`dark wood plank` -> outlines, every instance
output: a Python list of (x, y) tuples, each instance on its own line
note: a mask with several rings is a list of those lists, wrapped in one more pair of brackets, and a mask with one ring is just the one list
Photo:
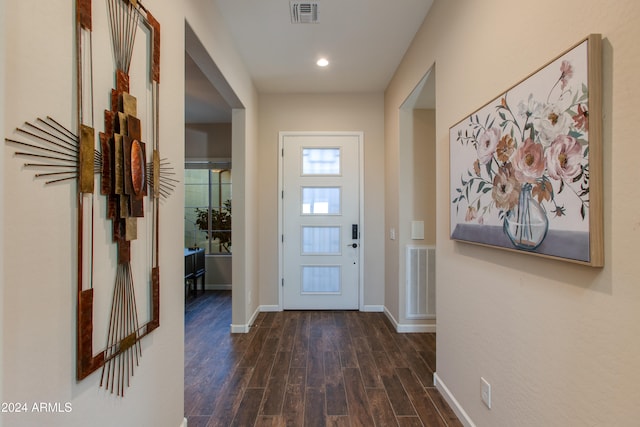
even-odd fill
[(213, 414), (209, 423), (209, 427), (220, 427), (230, 425), (240, 405), (244, 391), (252, 373), (252, 368), (237, 368), (223, 389), (221, 390), (214, 409)]
[(427, 392), (429, 396), (449, 427), (463, 427), (463, 424), (460, 422), (452, 408), (450, 407), (442, 395), (437, 389), (433, 388), (428, 388)]
[(344, 368), (343, 373), (346, 393), (349, 411), (350, 420), (353, 426), (364, 426), (369, 427), (374, 425), (365, 390), (361, 378), (359, 370), (354, 368)]
[(260, 414), (267, 415), (279, 415), (282, 413), (282, 409), (287, 382), (287, 376), (276, 376), (270, 378), (265, 390), (264, 403)]
[(288, 384), (283, 406), (282, 415), (285, 425), (293, 427), (298, 426), (302, 426), (304, 421), (305, 385), (303, 384)]
[(262, 347), (267, 339), (269, 329), (265, 328), (257, 328), (255, 334), (248, 347), (245, 351), (239, 366), (242, 367), (254, 367), (262, 351)]
[(268, 338), (265, 342), (261, 353), (256, 363), (254, 371), (248, 386), (252, 388), (265, 388), (271, 374), (271, 370), (273, 366), (275, 358), (275, 354), (278, 344), (278, 338)]
[(278, 351), (275, 361), (271, 370), (271, 377), (280, 376), (287, 376), (289, 372), (290, 365), (291, 359), (291, 352), (287, 351)]
[[(256, 420), (255, 427), (285, 427), (285, 422), (281, 416), (273, 416), (259, 415)], [(190, 420), (189, 422), (189, 427), (191, 427)]]
[(306, 383), (306, 368), (298, 368), (292, 367), (290, 370), (288, 380), (288, 384), (293, 384), (295, 385), (300, 384), (305, 385)]
[(245, 392), (240, 404), (241, 410), (236, 413), (231, 426), (240, 427), (253, 426), (255, 423), (264, 392), (264, 388), (248, 388)]
[(189, 416), (188, 419), (188, 426), (191, 427), (207, 427), (208, 424), (210, 419), (210, 416)]
[(399, 416), (412, 416), (416, 414), (410, 399), (405, 390), (400, 380), (396, 374), (395, 370), (391, 365), (385, 352), (375, 352), (373, 355), (375, 361), (381, 374), (381, 379), (387, 392), (390, 401), (396, 415)]
[(291, 351), (294, 345), (297, 327), (297, 318), (287, 317), (282, 329), (282, 333), (280, 337), (280, 341), (279, 348), (280, 351)]
[(383, 389), (367, 389), (366, 391), (373, 418), (376, 426), (397, 426), (398, 424), (385, 390)]
[(446, 426), (445, 422), (442, 418), (420, 382), (410, 369), (406, 368), (399, 368), (395, 370), (409, 396), (421, 420), (425, 426)]
[(371, 352), (366, 352), (359, 351), (357, 354), (358, 364), (360, 368), (361, 375), (363, 382), (365, 388), (378, 388), (382, 387), (382, 383), (375, 363)]
[(351, 349), (347, 350), (341, 351), (339, 352), (341, 363), (342, 368), (357, 368), (358, 364), (356, 354), (354, 350)]
[(348, 416), (327, 416), (326, 425), (328, 427), (351, 427), (350, 421)]
[(314, 349), (310, 349), (308, 353), (307, 364), (307, 379), (306, 379), (308, 387), (324, 387), (324, 365), (323, 356), (324, 352), (318, 348)]
[(306, 389), (304, 415), (304, 426), (309, 427), (325, 427), (326, 422), (325, 415), (325, 394), (322, 388), (308, 387)]
[(436, 334), (398, 334), (383, 313), (348, 311), (292, 311), (260, 313), (247, 334), (231, 334), (229, 330), (231, 319), (231, 293), (227, 291), (207, 291), (202, 294), (187, 299), (185, 309), (185, 397), (184, 410), (190, 426), (286, 426), (297, 427), (305, 425), (332, 426), (449, 426), (458, 427), (462, 425), (432, 383), (436, 360)]
[(348, 413), (346, 397), (339, 354), (336, 352), (326, 351), (324, 355), (325, 388), (326, 392), (326, 409), (327, 415), (347, 415)]
[(326, 414), (335, 416), (340, 415), (349, 415), (346, 392), (343, 377), (341, 376), (333, 376), (331, 377), (327, 377), (325, 382), (326, 398)]
[(399, 427), (421, 427), (425, 426), (423, 424), (417, 416), (414, 417), (400, 416), (397, 419)]

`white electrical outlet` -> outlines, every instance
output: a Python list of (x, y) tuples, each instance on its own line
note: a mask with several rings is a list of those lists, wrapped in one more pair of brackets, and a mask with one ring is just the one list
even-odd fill
[(491, 385), (485, 379), (481, 377), (481, 398), (484, 404), (490, 409), (491, 409)]

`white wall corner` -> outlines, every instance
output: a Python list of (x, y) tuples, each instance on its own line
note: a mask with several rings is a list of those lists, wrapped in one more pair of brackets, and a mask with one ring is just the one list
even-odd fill
[(245, 324), (239, 325), (235, 324), (231, 324), (230, 327), (231, 334), (232, 333), (248, 333), (250, 328), (249, 326)]
[(436, 333), (437, 325), (435, 324), (401, 324), (397, 321), (386, 307), (384, 307), (384, 312), (387, 317), (391, 322), (398, 333)]
[(187, 426), (188, 422), (186, 417), (185, 417), (182, 422), (180, 426), (178, 427), (189, 427)]
[(257, 307), (256, 309), (249, 320), (250, 321), (246, 324), (231, 324), (231, 333), (248, 333), (250, 330), (251, 326), (255, 321), (260, 311), (260, 307)]
[(434, 372), (434, 384), (438, 390), (445, 399), (456, 415), (462, 424), (466, 427), (474, 427), (476, 426), (469, 416), (457, 400), (452, 394), (443, 381), (438, 376), (437, 372)]
[(393, 325), (396, 331), (398, 330), (398, 323), (397, 321), (391, 313), (385, 306), (384, 308), (384, 312), (387, 317), (389, 320)]

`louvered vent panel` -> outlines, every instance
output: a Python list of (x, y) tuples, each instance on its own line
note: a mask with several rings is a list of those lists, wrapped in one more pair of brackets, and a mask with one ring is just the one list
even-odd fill
[(431, 319), (436, 317), (435, 304), (435, 247), (431, 246), (424, 246), (408, 245), (406, 252), (406, 281), (407, 319)]
[(295, 24), (296, 23), (318, 23), (318, 2), (314, 2), (290, 1), (291, 18), (291, 22)]

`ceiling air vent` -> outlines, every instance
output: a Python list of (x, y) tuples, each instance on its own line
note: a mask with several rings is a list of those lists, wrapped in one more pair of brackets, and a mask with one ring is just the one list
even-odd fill
[(291, 1), (290, 4), (291, 18), (291, 22), (295, 24), (298, 23), (318, 23), (318, 2), (314, 1)]

